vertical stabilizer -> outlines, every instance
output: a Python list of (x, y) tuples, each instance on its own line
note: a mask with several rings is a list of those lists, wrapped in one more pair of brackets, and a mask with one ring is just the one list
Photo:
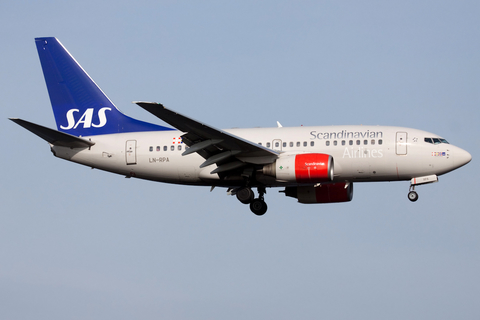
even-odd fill
[(172, 130), (172, 129), (137, 120), (127, 116), (120, 112), (59, 41), (53, 37), (37, 38), (35, 40), (54, 114), (58, 130), (76, 136), (85, 136), (129, 132), (149, 131)]

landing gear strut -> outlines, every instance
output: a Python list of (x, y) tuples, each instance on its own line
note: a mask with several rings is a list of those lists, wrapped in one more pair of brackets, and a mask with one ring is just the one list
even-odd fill
[(435, 175), (430, 175), (428, 176), (416, 177), (411, 179), (409, 191), (408, 195), (408, 199), (413, 202), (417, 201), (419, 197), (417, 193), (415, 191), (415, 187), (416, 185), (420, 185), (438, 182), (438, 177)]
[(253, 200), (250, 204), (250, 208), (253, 213), (259, 216), (260, 216), (266, 213), (268, 207), (264, 200), (264, 195), (266, 191), (265, 187), (258, 187), (257, 190), (258, 188), (259, 197)]
[(265, 187), (258, 187), (259, 198), (254, 198), (254, 193), (250, 187), (244, 187), (237, 190), (236, 193), (237, 198), (241, 203), (246, 204), (250, 204), (250, 208), (253, 213), (260, 216), (266, 213), (267, 209), (267, 205), (264, 200), (264, 195), (266, 191)]
[(409, 200), (413, 202), (417, 201), (419, 197), (416, 191), (415, 190), (415, 185), (411, 185), (409, 189), (408, 198)]

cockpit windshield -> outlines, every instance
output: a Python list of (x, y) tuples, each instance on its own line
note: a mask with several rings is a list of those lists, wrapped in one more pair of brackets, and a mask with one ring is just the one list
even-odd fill
[(446, 139), (440, 138), (424, 138), (424, 141), (428, 143), (435, 144), (435, 145), (443, 143), (448, 144), (449, 144)]

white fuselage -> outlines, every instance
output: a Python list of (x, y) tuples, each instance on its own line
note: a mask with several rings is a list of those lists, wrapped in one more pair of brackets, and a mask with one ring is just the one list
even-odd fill
[[(55, 156), (77, 163), (126, 176), (162, 182), (179, 184), (228, 187), (227, 194), (236, 196), (241, 203), (249, 205), (251, 211), (257, 215), (264, 215), (268, 208), (264, 198), (267, 187), (284, 187), (283, 191), (287, 197), (295, 198), (301, 203), (334, 203), (351, 201), (353, 196), (353, 182), (411, 180), (408, 199), (415, 202), (419, 198), (414, 186), (438, 181), (438, 176), (467, 164), (472, 159), (469, 153), (452, 145), (437, 135), (420, 130), (398, 127), (374, 126), (344, 126), (282, 127), (220, 130), (181, 114), (157, 102), (135, 101), (137, 105), (177, 130), (131, 118), (122, 113), (116, 107), (60, 42), (54, 37), (35, 38), (35, 41), (57, 126), (55, 130), (18, 118), (10, 119), (48, 142)], [(252, 188), (257, 188), (257, 197), (254, 192)]]
[[(237, 129), (230, 129), (224, 131), (282, 153), (322, 153), (331, 155), (334, 160), (334, 181), (348, 181), (352, 182), (408, 180), (417, 177), (444, 174), (469, 162), (470, 156), (466, 151), (447, 143), (433, 143), (425, 142), (425, 138), (438, 138), (438, 135), (419, 130), (399, 127), (373, 126), (319, 126), (317, 127), (292, 127)], [(52, 146), (52, 151), (58, 157), (95, 168), (128, 176), (169, 183), (216, 186), (236, 186), (241, 180), (222, 181), (217, 174), (210, 174), (216, 168), (215, 164), (202, 168), (198, 167), (206, 160), (196, 153), (181, 156), (187, 146), (181, 142), (182, 131), (174, 131), (141, 132), (99, 135), (84, 138), (92, 140), (96, 144), (88, 149), (71, 149), (66, 147)], [(285, 186), (286, 183), (258, 173), (257, 180), (270, 187)]]

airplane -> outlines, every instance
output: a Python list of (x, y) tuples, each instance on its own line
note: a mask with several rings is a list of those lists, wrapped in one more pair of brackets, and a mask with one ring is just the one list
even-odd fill
[[(436, 182), (439, 176), (470, 163), (472, 157), (468, 152), (451, 144), (438, 135), (420, 130), (401, 127), (356, 125), (284, 127), (279, 123), (273, 128), (218, 129), (169, 109), (158, 103), (137, 101), (136, 104), (174, 128), (163, 126), (134, 119), (121, 113), (60, 42), (54, 37), (35, 38), (35, 40), (57, 126), (56, 130), (17, 118), (9, 119), (48, 142), (55, 157), (124, 176), (167, 183), (199, 186), (224, 187), (242, 203), (248, 205), (253, 213), (260, 216), (268, 210), (264, 197), (267, 188), (280, 187), (286, 196), (295, 198), (302, 204), (347, 202), (353, 199), (353, 182), (410, 181), (408, 199), (413, 202), (419, 198), (415, 186)], [(257, 197), (252, 189), (257, 189)]]

